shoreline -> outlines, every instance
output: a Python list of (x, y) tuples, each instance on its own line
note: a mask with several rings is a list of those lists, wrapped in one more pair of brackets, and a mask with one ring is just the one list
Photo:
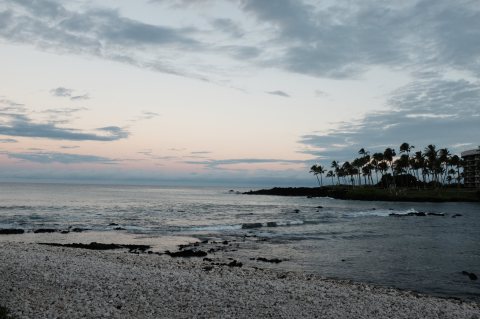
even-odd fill
[(371, 187), (360, 186), (352, 188), (344, 185), (338, 186), (306, 187), (276, 187), (269, 189), (250, 190), (241, 194), (250, 195), (262, 195), (308, 197), (328, 197), (336, 199), (345, 200), (379, 201), (416, 202), (480, 202), (480, 190), (446, 188), (442, 189), (426, 189), (400, 188), (393, 190)]
[(225, 259), (225, 263), (212, 263), (199, 257), (187, 258), (173, 258), (167, 255), (127, 253), (123, 251), (97, 251), (74, 248), (43, 246), (34, 243), (0, 242), (0, 256), (3, 262), (1, 266), (0, 283), (5, 289), (0, 290), (0, 301), (18, 318), (40, 318), (54, 316), (73, 318), (81, 317), (146, 318), (234, 317), (239, 318), (256, 317), (353, 318), (474, 318), (480, 314), (480, 303), (452, 298), (438, 297), (402, 290), (343, 280), (327, 279), (317, 275), (245, 265), (229, 266), (230, 259)]

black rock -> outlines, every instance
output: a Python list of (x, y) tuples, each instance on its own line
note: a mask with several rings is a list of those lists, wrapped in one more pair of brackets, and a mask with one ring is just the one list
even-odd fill
[(67, 234), (71, 232), (67, 230), (63, 230), (59, 233), (63, 234)]
[(54, 229), (40, 228), (42, 229), (38, 229), (34, 230), (34, 233), (51, 233), (58, 232), (56, 231), (58, 230)]
[(122, 230), (127, 230), (125, 228), (121, 227), (116, 227), (113, 229), (119, 231)]
[(206, 258), (208, 257), (204, 258), (203, 257), (203, 261), (210, 262), (214, 261), (210, 258)]
[(70, 244), (48, 243), (39, 243), (42, 245), (54, 246), (58, 247), (62, 247), (77, 248), (95, 250), (109, 250), (125, 248), (129, 249), (132, 253), (135, 249), (144, 252), (151, 247), (147, 245), (122, 245), (111, 243), (113, 244), (106, 244), (93, 242), (89, 244), (76, 243)]
[(183, 250), (181, 251), (175, 252), (165, 251), (165, 255), (166, 254), (172, 257), (203, 257), (207, 256), (207, 253), (203, 251), (199, 250)]
[(242, 263), (235, 260), (233, 260), (233, 261), (227, 264), (230, 267), (242, 267), (243, 265)]
[(276, 222), (267, 222), (267, 227), (277, 227), (278, 226)]
[(206, 266), (205, 267), (204, 265), (203, 270), (207, 271), (211, 271), (213, 268), (213, 266), (209, 265)]
[(227, 245), (230, 243), (226, 240), (222, 242), (223, 245)]
[(463, 215), (461, 214), (454, 214), (452, 217), (453, 218), (460, 217)]
[(470, 280), (474, 281), (478, 279), (477, 275), (476, 274), (465, 271), (462, 271), (462, 275), (468, 276)]
[(81, 228), (74, 228), (70, 231), (75, 232), (82, 232), (86, 230), (82, 228)]
[(283, 261), (277, 258), (269, 259), (263, 257), (259, 257), (255, 260), (260, 261), (272, 263), (279, 263)]
[(292, 212), (295, 213), (300, 213), (300, 210), (298, 209), (296, 209)]
[(120, 224), (115, 223), (111, 223), (107, 226), (117, 226)]
[(322, 207), (324, 206), (318, 206), (315, 208), (320, 209), (324, 208)]
[(243, 224), (242, 225), (242, 229), (248, 229), (257, 228), (261, 228), (262, 226), (262, 224), (260, 223), (245, 223)]
[(0, 235), (4, 235), (17, 234), (23, 234), (25, 231), (22, 229), (0, 229)]
[(443, 213), (438, 213), (430, 212), (426, 214), (429, 216), (445, 216), (445, 214)]

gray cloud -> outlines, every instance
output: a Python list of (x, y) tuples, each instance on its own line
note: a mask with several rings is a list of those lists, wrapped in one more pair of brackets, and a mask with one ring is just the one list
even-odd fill
[(50, 92), (53, 96), (60, 97), (66, 97), (74, 101), (85, 100), (90, 99), (89, 95), (87, 94), (75, 95), (73, 89), (69, 89), (64, 87), (58, 87), (56, 88), (51, 90)]
[(292, 164), (305, 164), (306, 161), (300, 160), (296, 160), (274, 159), (269, 159), (247, 158), (241, 159), (229, 159), (217, 160), (213, 159), (198, 161), (185, 161), (185, 163), (190, 164), (201, 165), (205, 166), (209, 168), (213, 168), (217, 169), (221, 166), (225, 165), (242, 164), (250, 164), (269, 163)]
[[(373, 66), (382, 66), (394, 69), (401, 67), (413, 74), (449, 68), (468, 72), (480, 76), (480, 8), (476, 1), (468, 0), (451, 1), (423, 0), (404, 2), (381, 2), (370, 0), (355, 3), (345, 0), (313, 5), (311, 1), (287, 0), (235, 0), (244, 16), (240, 18), (253, 17), (258, 24), (245, 31), (241, 29), (236, 21), (225, 17), (210, 18), (206, 21), (229, 38), (220, 45), (206, 41), (212, 31), (193, 27), (175, 27), (149, 24), (124, 17), (116, 10), (88, 8), (82, 11), (73, 11), (52, 0), (39, 1), (5, 0), (0, 13), (0, 37), (10, 42), (27, 43), (40, 48), (75, 54), (86, 54), (163, 72), (207, 80), (214, 72), (222, 72), (203, 65), (199, 57), (203, 54), (226, 55), (241, 63), (246, 62), (254, 66), (273, 67), (308, 75), (336, 78), (355, 77)], [(173, 4), (185, 10), (193, 10), (209, 1), (151, 1)], [(262, 29), (262, 40), (252, 35)], [(177, 57), (190, 56), (184, 60), (172, 59), (172, 55)]]
[(243, 10), (256, 18), (260, 22), (271, 25), (275, 31), (275, 39), (283, 49), (282, 53), (271, 59), (268, 63), (291, 71), (318, 76), (338, 78), (355, 76), (373, 65), (381, 65), (395, 68), (401, 65), (412, 70), (446, 66), (474, 73), (480, 76), (480, 44), (477, 40), (480, 36), (480, 8), (476, 2), (467, 0), (454, 2), (430, 0), (423, 0), (398, 3), (371, 1), (352, 3), (348, 1), (334, 1), (331, 5), (313, 6), (301, 1), (285, 0), (272, 1), (266, 0), (241, 0)]
[(310, 134), (302, 136), (300, 142), (307, 148), (301, 152), (327, 159), (347, 160), (355, 156), (358, 150), (363, 147), (372, 151), (382, 151), (387, 147), (397, 148), (402, 142), (407, 142), (422, 148), (429, 144), (450, 148), (456, 152), (463, 150), (466, 145), (476, 145), (480, 131), (480, 106), (478, 102), (480, 98), (480, 84), (461, 80), (456, 81), (440, 80), (425, 80), (414, 82), (393, 92), (389, 100), (390, 110), (369, 113), (357, 121), (339, 123), (338, 128), (324, 134)]
[(54, 163), (71, 164), (88, 163), (109, 164), (113, 164), (117, 161), (104, 157), (90, 155), (70, 154), (66, 153), (50, 152), (40, 151), (42, 152), (16, 153), (7, 153), (7, 157), (32, 162), (45, 164)]
[(232, 19), (218, 18), (216, 19), (215, 19), (211, 22), (213, 27), (220, 31), (225, 32), (229, 34), (234, 37), (238, 38), (242, 37), (245, 33), (245, 31), (235, 23)]
[(0, 143), (17, 143), (18, 141), (14, 139), (8, 138), (6, 139), (0, 139)]
[(54, 89), (53, 89), (50, 91), (52, 95), (59, 97), (69, 97), (72, 95), (73, 91), (72, 89), (68, 89), (63, 87), (59, 87)]
[(276, 91), (271, 91), (265, 92), (272, 95), (275, 95), (283, 97), (288, 97), (286, 98), (290, 97), (290, 95), (283, 91), (279, 90), (274, 90)]
[[(4, 10), (0, 12), (0, 37), (12, 42), (32, 44), (39, 48), (57, 51), (63, 53), (69, 53), (82, 55), (86, 54), (167, 73), (198, 77), (182, 66), (177, 66), (171, 57), (173, 52), (180, 49), (184, 52), (191, 50), (202, 50), (202, 44), (189, 35), (197, 31), (193, 28), (176, 28), (149, 24), (123, 17), (115, 10), (90, 8), (83, 11), (71, 11), (57, 2), (48, 0), (40, 1), (6, 0), (3, 6)], [(83, 95), (72, 96), (74, 100), (88, 97)]]
[[(59, 121), (54, 119), (46, 123), (41, 123), (35, 122), (26, 114), (27, 109), (19, 103), (18, 106), (12, 106), (12, 103), (3, 103), (0, 100), (0, 135), (19, 137), (48, 138), (48, 139), (81, 141), (85, 140), (98, 141), (114, 141), (128, 137), (129, 133), (125, 130), (116, 126), (111, 126), (99, 128), (91, 132), (87, 132), (72, 128), (66, 128), (57, 126), (58, 123), (65, 123), (69, 120), (61, 120)], [(51, 109), (46, 111), (47, 114), (51, 114), (63, 116), (68, 116), (83, 109), (84, 108), (70, 109)]]

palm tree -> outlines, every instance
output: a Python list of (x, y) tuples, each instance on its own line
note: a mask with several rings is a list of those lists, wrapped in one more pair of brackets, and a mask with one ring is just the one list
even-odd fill
[[(373, 158), (372, 163), (374, 166), (375, 171), (376, 175), (377, 183), (377, 185), (379, 181), (378, 176), (379, 166), (380, 164), (384, 159), (383, 153), (379, 153), (377, 152), (372, 155)], [(383, 172), (382, 174), (382, 179), (383, 177)]]
[[(414, 146), (409, 144), (405, 142), (401, 144), (399, 149), (399, 153), (407, 153), (408, 158), (410, 158), (410, 153), (413, 148), (415, 148)], [(407, 169), (408, 173), (410, 173), (410, 169), (408, 166)]]
[(335, 173), (331, 170), (330, 169), (327, 173), (326, 177), (331, 177), (332, 181), (332, 185), (334, 184), (334, 180), (333, 178), (335, 177)]
[(318, 166), (319, 165), (316, 164), (312, 165), (310, 169), (310, 173), (312, 173), (316, 178), (318, 182), (320, 188), (321, 186), (321, 185), (320, 181), (318, 177), (319, 171)]
[(443, 177), (443, 183), (445, 183), (445, 180), (448, 174), (448, 167), (451, 155), (450, 151), (446, 148), (443, 148), (439, 150), (439, 159), (442, 164), (444, 164), (444, 169), (445, 173)]
[(339, 171), (340, 167), (338, 162), (334, 160), (331, 164), (331, 168), (333, 168), (335, 173), (337, 177), (337, 181), (339, 185), (340, 183), (340, 176)]
[[(313, 173), (315, 177), (316, 177), (319, 184), (319, 187), (323, 186), (323, 179), (322, 177), (326, 170), (320, 165), (318, 164), (314, 164), (310, 169), (310, 173)], [(320, 179), (319, 180), (318, 175), (320, 175)]]
[(433, 173), (433, 180), (434, 182), (438, 182), (438, 178), (437, 177), (438, 171), (437, 167), (439, 163), (437, 155), (438, 155), (438, 152), (435, 145), (430, 144), (425, 148), (424, 153), (427, 160), (427, 165), (426, 165), (429, 171)]
[(390, 163), (389, 164), (392, 174), (394, 186), (395, 186), (395, 177), (393, 165), (392, 166), (393, 161), (393, 157), (397, 155), (396, 154), (395, 150), (391, 148), (387, 148), (386, 150), (385, 148), (384, 154), (383, 152), (385, 162), (386, 161)]

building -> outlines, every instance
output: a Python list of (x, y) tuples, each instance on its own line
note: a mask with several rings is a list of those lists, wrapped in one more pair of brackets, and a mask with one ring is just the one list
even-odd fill
[(476, 188), (480, 188), (480, 145), (477, 149), (469, 150), (462, 152), (461, 155), (465, 162), (464, 169), (464, 183), (465, 187)]

